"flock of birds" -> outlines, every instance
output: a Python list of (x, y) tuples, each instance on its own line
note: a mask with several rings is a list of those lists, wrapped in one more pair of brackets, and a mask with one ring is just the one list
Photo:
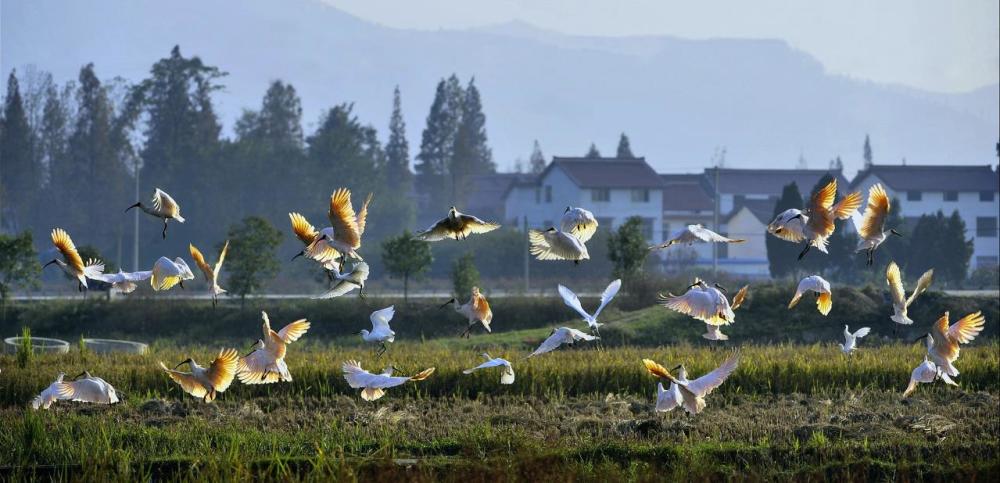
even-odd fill
[[(288, 345), (303, 337), (311, 326), (307, 319), (296, 320), (275, 332), (266, 312), (262, 312), (262, 336), (244, 357), (234, 349), (223, 349), (211, 363), (202, 367), (191, 357), (170, 368), (160, 362), (161, 369), (187, 393), (210, 403), (236, 379), (245, 384), (268, 384), (293, 380), (285, 361)], [(881, 184), (872, 186), (863, 216), (857, 216), (862, 200), (860, 192), (851, 193), (835, 203), (838, 185), (834, 179), (812, 197), (807, 206), (782, 212), (767, 226), (768, 233), (790, 242), (805, 244), (799, 260), (813, 247), (826, 254), (828, 240), (836, 228), (835, 220), (854, 219), (860, 239), (856, 252), (865, 254), (871, 266), (874, 252), (890, 235), (903, 236), (884, 225), (891, 204)], [(328, 211), (330, 226), (317, 230), (301, 213), (289, 213), (292, 230), (304, 247), (292, 260), (301, 256), (324, 267), (330, 281), (330, 289), (316, 298), (338, 297), (356, 289), (362, 297), (370, 269), (360, 254), (371, 193), (355, 213), (348, 188), (339, 188), (331, 195)], [(87, 279), (110, 283), (113, 290), (126, 294), (135, 290), (138, 283), (148, 279), (154, 291), (167, 290), (195, 277), (183, 258), (160, 257), (149, 271), (104, 274), (101, 260), (83, 261), (66, 231), (57, 228), (52, 231), (52, 242), (64, 258), (51, 260), (78, 281), (78, 290), (87, 290)], [(947, 311), (923, 337), (928, 351), (923, 362), (914, 369), (904, 397), (911, 395), (919, 383), (930, 383), (940, 379), (951, 385), (959, 372), (954, 365), (961, 345), (971, 342), (984, 328), (984, 319), (980, 312), (967, 315), (951, 325)], [(682, 364), (671, 371), (653, 360), (643, 359), (643, 366), (658, 379), (656, 411), (669, 411), (679, 406), (696, 415), (705, 407), (705, 397), (722, 384), (739, 366), (740, 351), (736, 349), (715, 370), (692, 380)], [(748, 296), (749, 286), (742, 287), (730, 301), (726, 288), (696, 278), (683, 295), (660, 294), (661, 305), (705, 323), (705, 339), (716, 341), (729, 339), (720, 329), (735, 322), (736, 313)], [(578, 263), (589, 258), (586, 244), (598, 229), (597, 219), (586, 209), (567, 206), (558, 227), (529, 231), (530, 253), (540, 260), (567, 260)], [(593, 341), (600, 338), (598, 317), (620, 291), (621, 279), (610, 282), (592, 314), (584, 309), (577, 294), (561, 284), (557, 289), (565, 304), (577, 312), (591, 333), (569, 327), (557, 327), (525, 360), (580, 341)], [(46, 408), (59, 399), (111, 404), (119, 401), (115, 389), (102, 379), (85, 372), (67, 382), (62, 374), (32, 402), (35, 408)], [(359, 361), (352, 360), (342, 363), (343, 378), (368, 402), (381, 398), (388, 388), (426, 379), (434, 373), (433, 366), (411, 376), (395, 376), (392, 365), (379, 374), (364, 369)], [(452, 206), (445, 217), (414, 236), (421, 241), (460, 240), (494, 231), (499, 225), (459, 211)], [(906, 310), (932, 282), (933, 269), (923, 274), (907, 298), (899, 268), (893, 261), (885, 271), (894, 313), (889, 317), (895, 324), (913, 324)], [(476, 286), (465, 304), (453, 298), (441, 306), (450, 306), (468, 322), (461, 336), (468, 337), (478, 324), (490, 333), (493, 316), (488, 299)], [(378, 360), (396, 339), (390, 324), (396, 309), (392, 305), (371, 313), (371, 330), (360, 330), (362, 341), (377, 347), (373, 356)], [(815, 294), (818, 311), (826, 317), (834, 306), (830, 283), (817, 274), (801, 279), (787, 309), (792, 310), (808, 292)], [(138, 202), (127, 209), (137, 208), (163, 221), (162, 237), (166, 237), (168, 221), (184, 222), (178, 203), (167, 193), (157, 188), (149, 204)], [(727, 238), (700, 225), (689, 225), (676, 237), (649, 250), (698, 243), (739, 243), (745, 240)], [(214, 301), (226, 291), (219, 286), (219, 273), (229, 247), (227, 240), (213, 266), (193, 244), (189, 246), (190, 254), (203, 273)], [(463, 372), (500, 368), (501, 384), (514, 384), (515, 374), (512, 361), (482, 353), (484, 362)], [(845, 324), (841, 350), (848, 355), (857, 350), (859, 341), (872, 331), (868, 326), (852, 332)], [(187, 363), (188, 372), (177, 370)]]

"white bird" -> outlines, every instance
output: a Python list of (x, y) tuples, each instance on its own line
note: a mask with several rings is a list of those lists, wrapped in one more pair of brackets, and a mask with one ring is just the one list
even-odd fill
[(721, 326), (715, 325), (709, 323), (705, 323), (706, 328), (706, 332), (701, 336), (705, 339), (715, 341), (722, 341), (729, 340), (729, 336), (721, 332)]
[(848, 325), (844, 325), (844, 332), (845, 342), (839, 345), (844, 354), (850, 354), (857, 349), (857, 340), (866, 336), (869, 334), (871, 329), (868, 327), (864, 327), (853, 333), (848, 330)]
[(320, 264), (327, 270), (331, 270), (338, 265), (335, 261), (341, 257), (340, 252), (321, 240), (324, 236), (330, 238), (334, 235), (332, 227), (326, 227), (319, 231), (301, 214), (293, 212), (289, 214), (294, 235), (304, 244), (304, 249), (294, 256), (292, 260), (302, 256), (315, 261)]
[(56, 264), (66, 273), (78, 281), (78, 291), (83, 291), (88, 288), (87, 279), (100, 280), (105, 265), (100, 260), (90, 259), (85, 266), (72, 240), (66, 231), (60, 228), (55, 228), (51, 234), (51, 240), (62, 256), (64, 260), (54, 259), (44, 265), (43, 269), (52, 264)]
[(898, 324), (909, 325), (913, 324), (913, 320), (908, 317), (908, 308), (918, 296), (924, 292), (932, 284), (933, 269), (928, 270), (919, 278), (915, 288), (908, 298), (906, 298), (901, 274), (899, 268), (893, 260), (887, 268), (886, 276), (891, 295), (894, 313), (890, 318)]
[(263, 338), (257, 340), (252, 352), (241, 358), (237, 366), (236, 373), (237, 378), (244, 384), (267, 384), (281, 381), (286, 382), (293, 381), (285, 360), (287, 352), (287, 345), (298, 340), (308, 331), (311, 325), (306, 319), (299, 319), (288, 324), (279, 331), (272, 331), (267, 313), (262, 311), (262, 326)]
[(433, 366), (413, 376), (392, 376), (394, 368), (390, 366), (381, 374), (373, 374), (363, 369), (358, 361), (350, 360), (343, 364), (342, 368), (345, 379), (352, 388), (362, 389), (361, 394), (362, 400), (373, 401), (383, 397), (385, 389), (398, 386), (410, 381), (421, 381), (426, 379), (436, 370)]
[(313, 298), (318, 299), (324, 299), (338, 297), (346, 294), (356, 288), (359, 289), (359, 296), (364, 299), (364, 289), (365, 283), (369, 275), (369, 265), (363, 261), (358, 261), (353, 264), (351, 271), (346, 273), (342, 274), (336, 265), (330, 266), (329, 273), (333, 281), (333, 286), (328, 290), (322, 294)]
[(180, 257), (176, 258), (172, 261), (165, 257), (160, 257), (154, 264), (150, 280), (153, 291), (160, 291), (167, 290), (178, 284), (184, 289), (183, 281), (193, 279), (194, 275), (184, 260)]
[(52, 383), (37, 396), (33, 399), (32, 404), (33, 409), (48, 409), (55, 401), (66, 398), (61, 396), (66, 390), (63, 385), (64, 373), (60, 372)]
[(156, 187), (150, 204), (143, 204), (140, 200), (125, 210), (127, 212), (133, 208), (138, 207), (144, 212), (154, 217), (163, 219), (163, 223), (162, 238), (166, 238), (167, 222), (172, 219), (184, 224), (185, 220), (180, 213), (180, 207), (170, 195)]
[(430, 242), (447, 239), (464, 240), (471, 234), (482, 234), (490, 232), (500, 227), (498, 223), (487, 222), (475, 216), (461, 213), (452, 205), (446, 217), (436, 222), (425, 230), (414, 234), (417, 239)]
[(465, 304), (459, 305), (457, 299), (453, 298), (441, 305), (440, 309), (452, 304), (455, 311), (467, 318), (467, 328), (462, 332), (461, 337), (470, 337), (472, 328), (478, 323), (481, 323), (487, 332), (491, 332), (491, 325), (493, 314), (488, 301), (485, 296), (481, 293), (478, 287), (473, 287), (469, 301)]
[(920, 383), (932, 383), (939, 377), (947, 384), (958, 386), (958, 384), (947, 374), (925, 356), (924, 362), (913, 369), (909, 383), (902, 397), (905, 398), (912, 394)]
[(589, 210), (577, 207), (567, 206), (562, 217), (560, 225), (561, 231), (569, 233), (577, 238), (583, 243), (589, 241), (596, 232), (599, 225), (597, 220)]
[(937, 320), (931, 328), (931, 332), (919, 338), (927, 338), (928, 356), (939, 368), (942, 372), (952, 377), (958, 376), (959, 372), (953, 363), (957, 360), (960, 354), (960, 345), (969, 343), (977, 337), (984, 327), (985, 319), (980, 310), (965, 316), (949, 327), (949, 312), (945, 312), (943, 316)]
[(590, 256), (586, 246), (581, 240), (567, 232), (556, 230), (553, 226), (544, 231), (534, 230), (529, 230), (529, 239), (530, 245), (529, 252), (539, 260), (572, 260), (576, 265), (582, 260), (589, 260)]
[(119, 273), (109, 274), (102, 274), (94, 279), (111, 284), (113, 290), (123, 294), (128, 294), (136, 290), (138, 286), (137, 282), (145, 281), (152, 276), (152, 271), (123, 272), (120, 268)]
[(515, 379), (515, 374), (511, 363), (505, 359), (501, 358), (494, 358), (485, 352), (480, 355), (486, 360), (483, 363), (473, 368), (463, 370), (463, 374), (470, 374), (477, 370), (496, 367), (503, 367), (501, 374), (501, 384), (509, 385), (513, 383)]
[(616, 279), (609, 284), (602, 294), (600, 304), (596, 310), (592, 315), (587, 313), (582, 307), (581, 303), (577, 295), (569, 289), (562, 285), (558, 285), (558, 290), (565, 304), (578, 312), (594, 334), (599, 335), (599, 328), (602, 324), (598, 322), (598, 317), (601, 312), (611, 301), (616, 295), (620, 289), (621, 285), (621, 279)]
[[(101, 378), (93, 376), (87, 370), (75, 377), (74, 381), (62, 383), (64, 388), (60, 393), (61, 399), (81, 402), (107, 404), (114, 404), (120, 402), (117, 393), (114, 387)], [(83, 379), (79, 378), (83, 375)]]
[(579, 330), (566, 327), (562, 327), (553, 330), (549, 337), (544, 340), (536, 350), (527, 356), (528, 358), (549, 352), (556, 349), (563, 344), (569, 344), (571, 345), (580, 340), (588, 341), (592, 341), (600, 339), (600, 337), (587, 334)]
[(828, 238), (835, 231), (835, 219), (845, 219), (850, 217), (860, 206), (862, 198), (858, 191), (845, 196), (838, 204), (834, 204), (837, 192), (837, 182), (834, 178), (825, 187), (815, 193), (805, 210), (789, 209), (779, 214), (775, 218), (768, 226), (768, 232), (784, 240), (796, 243), (805, 241), (806, 245), (797, 258), (801, 260), (812, 246), (824, 253), (827, 253)]
[(668, 241), (659, 245), (654, 245), (649, 247), (650, 250), (667, 248), (676, 244), (684, 244), (691, 245), (695, 243), (742, 243), (746, 241), (745, 239), (732, 239), (721, 235), (711, 230), (704, 227), (700, 224), (690, 224), (676, 236)]
[(355, 213), (351, 200), (351, 191), (346, 188), (339, 188), (330, 196), (330, 205), (328, 211), (328, 216), (333, 232), (332, 236), (326, 232), (321, 232), (318, 241), (322, 241), (340, 253), (358, 260), (362, 260), (361, 256), (355, 251), (361, 247), (361, 238), (365, 230), (368, 207), (372, 199), (372, 193), (368, 195), (358, 213)]
[(788, 305), (788, 309), (791, 309), (797, 305), (801, 298), (808, 290), (817, 293), (817, 307), (820, 313), (826, 317), (832, 308), (832, 295), (830, 283), (818, 275), (812, 275), (801, 280), (798, 285), (795, 294)]
[(722, 286), (717, 284), (713, 288), (702, 280), (696, 278), (693, 284), (689, 286), (687, 292), (682, 296), (658, 294), (658, 298), (664, 307), (692, 317), (712, 325), (729, 325), (735, 321), (734, 310), (740, 306), (744, 301), (749, 287), (744, 285), (734, 298), (731, 306)]
[(856, 252), (867, 252), (867, 265), (871, 266), (874, 262), (874, 252), (887, 238), (890, 234), (901, 237), (903, 236), (893, 228), (885, 232), (885, 222), (890, 209), (890, 201), (882, 185), (877, 183), (871, 186), (869, 190), (868, 201), (861, 223), (856, 225), (859, 241)]
[(668, 412), (681, 405), (683, 398), (678, 385), (674, 382), (670, 382), (669, 389), (664, 389), (662, 382), (657, 382), (657, 397), (655, 409), (656, 412)]
[[(216, 399), (218, 393), (224, 392), (231, 385), (239, 365), (239, 353), (234, 349), (222, 349), (216, 359), (207, 367), (203, 367), (197, 364), (192, 357), (181, 362), (173, 369), (168, 368), (162, 361), (159, 363), (161, 367), (173, 381), (180, 385), (183, 391), (206, 402), (211, 402)], [(191, 372), (182, 372), (175, 369), (186, 363), (190, 366)]]
[(221, 268), (226, 256), (229, 246), (229, 242), (227, 239), (214, 266), (209, 266), (200, 250), (192, 244), (189, 244), (189, 251), (196, 264), (202, 271), (209, 286), (209, 292), (212, 296), (213, 306), (217, 305), (218, 295), (226, 292), (226, 290), (221, 288), (218, 283), (219, 275)]
[(649, 359), (644, 359), (643, 362), (647, 370), (663, 382), (671, 382), (677, 384), (681, 397), (681, 404), (688, 413), (697, 414), (705, 408), (706, 403), (704, 398), (723, 383), (737, 368), (740, 354), (738, 350), (734, 350), (730, 356), (719, 367), (707, 374), (694, 380), (688, 380), (686, 369), (681, 365), (678, 370), (678, 376), (674, 376), (661, 365)]
[(380, 357), (387, 349), (386, 343), (393, 343), (395, 334), (391, 329), (389, 323), (394, 315), (394, 306), (390, 306), (371, 313), (370, 318), (372, 325), (372, 331), (361, 330), (360, 335), (365, 342), (381, 344), (381, 348), (376, 357)]

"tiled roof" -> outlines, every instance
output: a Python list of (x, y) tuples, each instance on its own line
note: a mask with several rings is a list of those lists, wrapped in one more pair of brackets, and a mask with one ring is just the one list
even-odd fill
[[(780, 195), (785, 186), (795, 181), (800, 193), (809, 193), (818, 181), (825, 175), (829, 173), (835, 175), (838, 181), (838, 191), (843, 191), (849, 188), (849, 183), (840, 170), (767, 169), (738, 169), (720, 168), (718, 172), (718, 192), (726, 194), (759, 194)], [(704, 173), (710, 186), (714, 185), (716, 178), (716, 168), (707, 168)]]
[(532, 182), (537, 175), (516, 173), (497, 173), (485, 175), (475, 175), (471, 177), (471, 186), (467, 207), (463, 210), (485, 219), (496, 221), (501, 219), (504, 213), (504, 197), (513, 184), (520, 184), (526, 182)]
[(552, 162), (538, 178), (543, 179), (550, 169), (558, 167), (564, 171), (576, 185), (582, 188), (663, 188), (661, 178), (643, 158), (584, 158), (554, 157)]
[(989, 165), (954, 165), (950, 166), (940, 165), (875, 165), (859, 172), (852, 183), (857, 184), (870, 174), (875, 175), (890, 188), (897, 191), (997, 191), (1000, 186), (1000, 179), (997, 172)]
[(663, 210), (668, 211), (714, 211), (714, 201), (705, 184), (703, 174), (664, 174), (660, 176), (663, 183)]
[(761, 223), (766, 225), (772, 220), (774, 208), (776, 204), (776, 200), (770, 199), (748, 199), (741, 200), (735, 204), (733, 210), (726, 217), (724, 221), (728, 223), (730, 219), (738, 213), (744, 207), (748, 209)]

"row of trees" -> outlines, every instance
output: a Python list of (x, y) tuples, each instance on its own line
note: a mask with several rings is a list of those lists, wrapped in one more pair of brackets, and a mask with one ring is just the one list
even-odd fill
[[(936, 280), (959, 285), (966, 279), (973, 250), (973, 240), (965, 238), (966, 224), (957, 211), (948, 216), (940, 211), (935, 214), (922, 216), (910, 226), (901, 215), (900, 201), (893, 198), (886, 222), (886, 228), (894, 228), (904, 233), (903, 237), (890, 236), (876, 251), (874, 267), (865, 266), (865, 257), (856, 253), (859, 237), (845, 226), (851, 221), (838, 221), (836, 230), (829, 240), (828, 255), (811, 253), (798, 262), (797, 257), (802, 248), (801, 244), (792, 244), (772, 236), (766, 236), (766, 246), (770, 272), (773, 277), (797, 277), (806, 273), (826, 273), (845, 283), (884, 278), (885, 267), (894, 260), (908, 276), (917, 277), (927, 269), (934, 268)], [(806, 204), (797, 185), (793, 182), (783, 188), (782, 195), (776, 203), (773, 216), (790, 208), (800, 208)], [(832, 179), (829, 174), (818, 181), (810, 192), (810, 197)]]

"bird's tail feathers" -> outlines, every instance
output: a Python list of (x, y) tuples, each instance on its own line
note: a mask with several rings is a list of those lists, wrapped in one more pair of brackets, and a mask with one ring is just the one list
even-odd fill
[(913, 320), (906, 316), (901, 314), (895, 314), (890, 317), (893, 322), (904, 325), (913, 325)]
[(832, 295), (829, 293), (820, 293), (817, 300), (817, 306), (821, 314), (825, 316), (829, 314), (829, 313), (832, 308)]
[(801, 299), (803, 293), (797, 292), (791, 300), (788, 305), (788, 309), (792, 309), (793, 308), (798, 304)]

